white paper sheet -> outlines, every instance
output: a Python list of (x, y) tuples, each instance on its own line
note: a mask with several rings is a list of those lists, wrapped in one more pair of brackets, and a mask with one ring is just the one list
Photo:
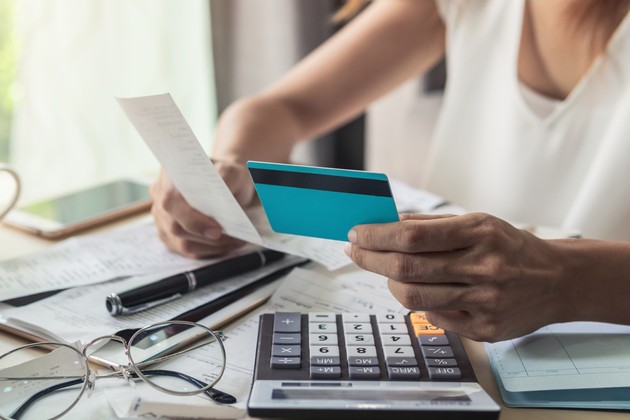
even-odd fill
[(169, 251), (159, 238), (155, 226), (151, 223), (142, 223), (103, 233), (68, 239), (44, 251), (0, 263), (0, 301), (21, 296), (25, 296), (42, 292), (98, 283), (120, 277), (172, 270), (176, 271), (191, 270), (219, 259), (196, 260), (190, 259)]
[(169, 93), (151, 96), (132, 98), (117, 98), (119, 104), (147, 145), (160, 162), (174, 184), (192, 207), (207, 215), (216, 219), (228, 235), (256, 244), (262, 245), (262, 240), (254, 227), (212, 164)]

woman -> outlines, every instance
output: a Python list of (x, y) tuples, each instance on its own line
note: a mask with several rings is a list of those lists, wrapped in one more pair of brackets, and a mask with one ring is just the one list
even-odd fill
[[(477, 340), (495, 341), (520, 336), (550, 323), (583, 320), (630, 324), (630, 312), (624, 308), (630, 292), (630, 189), (625, 185), (630, 175), (630, 53), (630, 0), (422, 0), (377, 0), (339, 33), (306, 58), (276, 84), (257, 95), (234, 103), (220, 118), (213, 159), (242, 206), (251, 205), (255, 193), (243, 163), (249, 159), (286, 162), (296, 142), (326, 132), (360, 113), (367, 105), (407, 79), (425, 71), (447, 52), (448, 82), (426, 174), (426, 188), (476, 212), (461, 216), (404, 215), (399, 223), (357, 226), (349, 232), (346, 251), (358, 266), (388, 276), (391, 293), (408, 308), (427, 311), (431, 323)], [(235, 239), (223, 236), (216, 222), (190, 208), (164, 175), (152, 188), (155, 217), (163, 240), (174, 250), (194, 258), (218, 254), (240, 245)], [(588, 239), (543, 240), (508, 224), (504, 219), (580, 229)]]

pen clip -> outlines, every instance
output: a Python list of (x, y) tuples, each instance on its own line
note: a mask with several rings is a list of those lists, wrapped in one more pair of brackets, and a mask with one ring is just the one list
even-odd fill
[(177, 293), (173, 295), (162, 299), (161, 299), (130, 307), (125, 307), (120, 303), (120, 299), (114, 299), (118, 296), (108, 296), (108, 301), (111, 305), (110, 313), (112, 316), (125, 315), (129, 315), (149, 309), (159, 305), (161, 305), (180, 298), (182, 295), (181, 293)]

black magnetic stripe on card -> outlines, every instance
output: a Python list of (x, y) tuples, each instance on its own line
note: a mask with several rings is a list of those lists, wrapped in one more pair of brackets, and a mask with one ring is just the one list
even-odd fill
[(298, 172), (273, 170), (254, 168), (249, 168), (253, 181), (257, 184), (262, 184), (301, 188), (307, 189), (328, 191), (357, 194), (388, 197), (392, 196), (388, 182), (385, 180), (378, 180), (363, 178), (318, 174)]

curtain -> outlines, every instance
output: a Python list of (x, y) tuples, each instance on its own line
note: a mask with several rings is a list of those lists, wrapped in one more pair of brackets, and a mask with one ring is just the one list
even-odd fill
[(23, 201), (49, 196), (126, 175), (155, 174), (160, 165), (125, 118), (113, 98), (171, 92), (201, 143), (209, 150), (216, 114), (210, 28), (210, 12), (207, 0), (93, 0), (87, 1), (65, 0), (17, 0), (17, 29), (20, 48), (17, 81), (19, 93), (15, 110), (11, 142), (12, 162), (23, 178), (24, 190)]

